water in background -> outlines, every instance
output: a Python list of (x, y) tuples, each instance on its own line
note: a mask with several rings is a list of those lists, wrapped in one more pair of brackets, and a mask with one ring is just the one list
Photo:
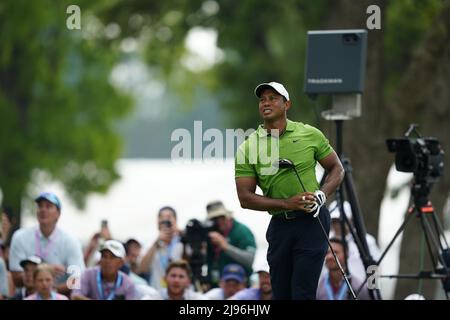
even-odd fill
[[(101, 220), (107, 219), (113, 237), (124, 242), (131, 236), (142, 243), (145, 251), (155, 240), (158, 234), (156, 222), (158, 209), (169, 204), (177, 210), (179, 228), (183, 229), (189, 219), (194, 218), (204, 220), (206, 216), (206, 204), (213, 200), (221, 200), (227, 208), (233, 212), (235, 218), (249, 227), (255, 236), (257, 244), (256, 264), (265, 259), (267, 248), (265, 234), (270, 218), (269, 213), (242, 209), (237, 197), (234, 179), (234, 164), (233, 159), (218, 161), (203, 161), (184, 163), (175, 163), (169, 160), (135, 159), (123, 159), (118, 162), (118, 170), (122, 178), (112, 186), (106, 195), (90, 195), (87, 200), (87, 207), (81, 211), (75, 208), (59, 184), (45, 185), (44, 190), (55, 192), (62, 199), (63, 209), (58, 226), (81, 240), (83, 245), (87, 244), (91, 236), (100, 229)], [(35, 215), (27, 215), (24, 219), (24, 226), (36, 225)]]

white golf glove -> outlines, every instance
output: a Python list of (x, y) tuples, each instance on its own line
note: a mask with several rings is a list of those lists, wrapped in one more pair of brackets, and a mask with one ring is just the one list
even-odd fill
[(326, 201), (326, 197), (323, 191), (319, 190), (318, 190), (314, 192), (315, 197), (317, 202), (320, 207), (324, 205)]
[(317, 192), (314, 192), (316, 200), (316, 201), (311, 209), (312, 209), (313, 216), (315, 219), (318, 215), (322, 206), (324, 205), (326, 201), (326, 197), (323, 191), (319, 190), (315, 191)]
[(307, 212), (312, 213), (314, 213), (314, 217), (316, 217), (318, 212), (317, 208), (318, 209), (320, 209), (320, 207), (316, 201), (311, 204), (303, 206), (305, 207), (303, 208), (310, 210)]

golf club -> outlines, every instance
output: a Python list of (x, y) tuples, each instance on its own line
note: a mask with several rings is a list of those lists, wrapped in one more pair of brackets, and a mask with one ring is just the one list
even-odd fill
[[(320, 219), (317, 219), (320, 225), (329, 247), (340, 270), (348, 287), (353, 299), (357, 301), (357, 298), (353, 289), (349, 281), (347, 276), (344, 271), (335, 252), (332, 247), (331, 243), (330, 243), (328, 235)], [(290, 169), (294, 171), (297, 177), (303, 191), (303, 192), (307, 192), (302, 181), (294, 164), (291, 160), (287, 159), (280, 159), (272, 165), (276, 167), (283, 169)]]

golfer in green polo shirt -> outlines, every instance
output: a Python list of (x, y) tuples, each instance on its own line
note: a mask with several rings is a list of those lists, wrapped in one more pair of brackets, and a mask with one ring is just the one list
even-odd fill
[[(344, 171), (340, 160), (321, 131), (309, 125), (287, 119), (287, 112), (291, 106), (288, 92), (282, 84), (275, 82), (259, 84), (254, 91), (259, 100), (259, 111), (264, 123), (239, 146), (235, 160), (235, 177), (238, 196), (242, 207), (254, 210), (268, 211), (272, 216), (266, 235), (269, 246), (267, 255), (270, 271), (274, 299), (315, 299), (318, 281), (327, 249), (327, 242), (316, 218), (320, 219), (325, 228), (329, 231), (330, 221), (329, 213), (324, 205), (326, 200), (336, 189), (343, 179)], [(317, 161), (328, 173), (324, 184), (320, 189), (315, 173)], [(278, 159), (286, 159), (296, 167), (285, 169), (278, 165)], [(262, 189), (263, 195), (255, 194), (257, 184)]]

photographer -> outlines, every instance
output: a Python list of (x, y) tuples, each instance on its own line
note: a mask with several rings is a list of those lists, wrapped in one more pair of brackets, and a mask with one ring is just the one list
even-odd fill
[(166, 288), (165, 274), (166, 276), (166, 270), (170, 262), (181, 259), (183, 252), (183, 245), (180, 239), (180, 233), (177, 227), (177, 218), (176, 211), (171, 207), (167, 206), (160, 209), (158, 213), (158, 225), (159, 233), (158, 237), (152, 246), (148, 250), (142, 260), (138, 270), (140, 274), (146, 273), (150, 273), (149, 285), (156, 289), (159, 290)]
[(208, 234), (208, 250), (207, 254), (208, 274), (208, 280), (212, 287), (218, 287), (220, 280), (222, 271), (226, 265), (233, 263), (242, 265), (245, 269), (248, 280), (252, 272), (252, 266), (256, 250), (256, 245), (254, 236), (248, 227), (239, 222), (232, 217), (232, 212), (227, 210), (221, 201), (215, 201), (209, 203), (206, 208), (207, 210), (207, 219), (213, 221), (214, 227), (217, 231), (210, 231)]

